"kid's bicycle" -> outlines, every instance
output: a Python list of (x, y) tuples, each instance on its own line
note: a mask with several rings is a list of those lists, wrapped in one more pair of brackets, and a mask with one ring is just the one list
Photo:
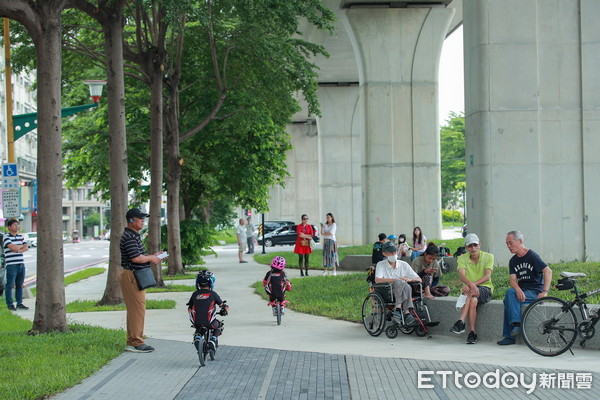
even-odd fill
[[(543, 356), (557, 356), (568, 350), (573, 354), (571, 348), (578, 336), (581, 338), (580, 345), (584, 349), (586, 341), (594, 337), (596, 325), (600, 319), (599, 308), (590, 309), (587, 304), (586, 299), (591, 296), (600, 293), (600, 288), (592, 290), (586, 293), (580, 294), (577, 287), (576, 278), (585, 277), (584, 273), (563, 272), (559, 273), (562, 277), (555, 286), (558, 290), (569, 290), (576, 295), (574, 299), (568, 302), (557, 297), (546, 297), (535, 300), (524, 310), (522, 321), (522, 329), (524, 341), (531, 350)], [(577, 308), (582, 319), (578, 320), (575, 308)]]
[(284, 310), (285, 306), (290, 302), (286, 300), (280, 302), (278, 299), (273, 300), (267, 304), (273, 308), (274, 317), (275, 315), (277, 320), (277, 325), (281, 324), (282, 315), (284, 314)]
[[(204, 326), (196, 330), (193, 341), (195, 347), (197, 351), (199, 360), (202, 367), (206, 365), (207, 356), (211, 361), (215, 359), (216, 350), (218, 346), (218, 336), (223, 332), (223, 322), (219, 320), (220, 327), (216, 329)], [(228, 307), (224, 300), (219, 313), (222, 317), (228, 315)]]

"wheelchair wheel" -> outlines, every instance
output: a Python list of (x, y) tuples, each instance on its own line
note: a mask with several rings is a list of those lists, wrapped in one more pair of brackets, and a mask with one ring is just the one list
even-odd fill
[(369, 294), (363, 303), (362, 312), (363, 324), (368, 333), (372, 336), (377, 336), (381, 334), (385, 323), (386, 311), (386, 307), (382, 298), (378, 293), (374, 292)]
[(394, 324), (389, 326), (385, 329), (385, 333), (388, 338), (393, 339), (397, 337), (398, 333), (398, 329), (396, 325)]
[(419, 325), (418, 327), (417, 325), (415, 332), (416, 336), (420, 337), (424, 337), (427, 336), (428, 332), (423, 326)]

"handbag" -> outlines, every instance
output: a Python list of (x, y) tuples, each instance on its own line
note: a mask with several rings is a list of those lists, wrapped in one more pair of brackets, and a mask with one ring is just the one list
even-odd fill
[(139, 290), (145, 290), (146, 288), (153, 287), (157, 286), (152, 270), (149, 266), (144, 268), (134, 269), (133, 271)]
[(303, 238), (300, 241), (300, 245), (305, 247), (309, 247), (310, 246), (310, 242), (309, 239)]
[(315, 241), (312, 238), (309, 240), (309, 244), (311, 249), (315, 249), (316, 245)]

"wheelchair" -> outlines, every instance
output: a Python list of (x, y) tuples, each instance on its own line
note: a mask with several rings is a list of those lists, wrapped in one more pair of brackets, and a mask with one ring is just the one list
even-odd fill
[[(399, 331), (408, 335), (414, 333), (420, 337), (426, 337), (429, 333), (429, 328), (439, 325), (439, 321), (432, 321), (427, 307), (422, 296), (422, 286), (420, 282), (410, 282), (413, 292), (414, 316), (417, 320), (419, 324), (416, 326), (409, 326), (404, 324), (404, 314), (402, 314), (402, 319), (399, 323), (393, 320), (395, 306), (395, 302), (392, 283), (375, 284), (375, 268), (372, 266), (366, 270), (370, 271), (367, 280), (370, 285), (370, 293), (363, 302), (362, 311), (363, 324), (368, 333), (372, 336), (379, 336), (384, 330), (387, 337), (391, 339), (396, 338)], [(392, 323), (386, 327), (387, 321)]]

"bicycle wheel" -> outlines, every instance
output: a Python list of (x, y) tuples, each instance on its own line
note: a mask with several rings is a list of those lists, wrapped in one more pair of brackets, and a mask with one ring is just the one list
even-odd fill
[(276, 309), (277, 325), (280, 325), (281, 323), (282, 312), (281, 311), (281, 304), (278, 300), (276, 304)]
[(369, 294), (363, 303), (362, 312), (363, 324), (368, 333), (372, 336), (379, 336), (383, 330), (385, 322), (386, 307), (382, 298), (378, 293), (374, 292)]
[(197, 336), (194, 341), (194, 344), (197, 350), (199, 360), (200, 364), (202, 367), (206, 365), (205, 361), (206, 359), (204, 352), (205, 344), (204, 338), (201, 336)]
[(569, 308), (567, 302), (561, 299), (552, 297), (546, 297), (534, 301), (527, 307), (523, 315), (522, 322), (522, 328), (523, 338), (527, 346), (534, 352), (543, 356), (556, 356), (561, 354), (568, 350), (573, 344), (577, 337), (577, 318), (572, 308)]

